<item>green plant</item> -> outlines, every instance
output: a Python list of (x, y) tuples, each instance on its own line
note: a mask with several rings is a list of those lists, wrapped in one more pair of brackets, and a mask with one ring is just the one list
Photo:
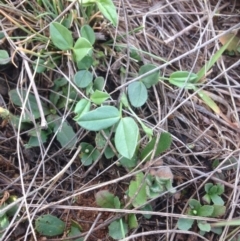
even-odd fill
[(220, 184), (217, 184), (215, 185), (211, 183), (208, 183), (204, 186), (206, 194), (203, 196), (203, 200), (210, 205), (211, 201), (216, 205), (224, 205), (224, 201), (223, 200), (220, 196), (221, 195), (224, 193), (224, 185)]
[[(201, 205), (199, 201), (194, 199), (190, 199), (189, 202), (189, 207), (186, 213), (187, 214), (192, 216), (207, 217), (218, 217), (224, 215), (226, 210), (226, 207), (221, 205)], [(205, 221), (201, 220), (197, 220), (197, 224), (199, 229), (201, 230), (202, 234), (204, 234), (204, 232), (208, 232), (212, 231), (218, 233), (222, 231), (218, 229), (212, 229), (211, 225)], [(194, 219), (190, 219), (180, 218), (178, 221), (177, 225), (179, 229), (184, 230), (189, 230), (192, 226), (193, 225), (195, 220)]]

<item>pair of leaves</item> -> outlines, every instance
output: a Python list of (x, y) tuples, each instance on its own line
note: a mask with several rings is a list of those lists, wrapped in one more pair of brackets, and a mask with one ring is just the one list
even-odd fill
[[(136, 107), (140, 107), (145, 104), (148, 98), (148, 95), (147, 88), (149, 88), (157, 83), (158, 83), (159, 77), (159, 71), (156, 71), (152, 73), (143, 78), (139, 81), (129, 84), (128, 89), (128, 97), (130, 102), (132, 106)], [(147, 65), (142, 66), (139, 71), (139, 76), (140, 76), (156, 68), (157, 67), (151, 64), (147, 64)]]
[(224, 185), (220, 184), (213, 185), (213, 183), (208, 183), (206, 184), (205, 185), (205, 189), (206, 193), (203, 197), (203, 200), (209, 204), (211, 203), (211, 201), (216, 205), (224, 205), (224, 203), (223, 199), (219, 196), (224, 193)]
[[(218, 217), (224, 215), (226, 211), (226, 207), (221, 205), (201, 205), (200, 202), (194, 199), (190, 199), (189, 201), (189, 205), (190, 207), (187, 212), (188, 215), (206, 217)], [(180, 218), (178, 221), (177, 225), (179, 229), (184, 230), (189, 230), (192, 226), (194, 222), (194, 219), (188, 219)], [(212, 229), (211, 228), (210, 224), (207, 223), (202, 221), (198, 221), (198, 226), (201, 231), (208, 232)]]
[(77, 62), (81, 61), (92, 49), (92, 44), (96, 40), (91, 36), (95, 35), (93, 31), (90, 26), (83, 26), (81, 30), (82, 35), (86, 37), (80, 37), (77, 41), (73, 47), (73, 39), (71, 31), (70, 31), (65, 27), (59, 23), (55, 22), (50, 24), (50, 33), (51, 39), (54, 45), (58, 48), (64, 51), (71, 50), (71, 48), (75, 56)]
[(131, 117), (127, 117), (121, 118), (120, 114), (117, 108), (110, 106), (102, 106), (94, 110), (84, 113), (83, 111), (87, 105), (88, 101), (82, 101), (84, 105), (78, 105), (78, 110), (80, 111), (75, 111), (77, 118), (75, 116), (75, 119), (80, 126), (88, 130), (95, 131), (103, 130), (112, 126), (117, 123), (116, 131), (115, 136), (115, 145), (119, 153), (123, 156), (130, 159), (132, 158), (135, 152), (139, 135), (139, 129), (135, 121)]

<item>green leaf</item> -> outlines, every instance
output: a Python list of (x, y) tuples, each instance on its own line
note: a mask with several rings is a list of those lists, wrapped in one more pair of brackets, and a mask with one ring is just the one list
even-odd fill
[(7, 51), (5, 50), (0, 50), (0, 65), (4, 65), (10, 62), (11, 60), (11, 58), (9, 56)]
[[(9, 225), (9, 220), (7, 216), (8, 215), (4, 215), (0, 217), (0, 232), (4, 231)], [(0, 239), (4, 233), (5, 232), (1, 233), (0, 234)]]
[(105, 17), (115, 26), (117, 26), (118, 18), (118, 16), (115, 5), (114, 5), (112, 0), (97, 0), (96, 2), (99, 9), (104, 16)]
[(220, 195), (224, 193), (224, 185), (223, 185), (219, 183), (217, 183), (216, 186), (217, 186), (217, 190), (216, 194)]
[(98, 105), (102, 104), (105, 100), (106, 100), (111, 96), (107, 93), (102, 91), (96, 90), (91, 96), (90, 98), (92, 102)]
[(204, 186), (205, 192), (208, 193), (213, 185), (213, 183), (206, 183)]
[(190, 89), (194, 89), (195, 87), (195, 83), (198, 76), (194, 73), (191, 73), (187, 71), (177, 71), (173, 73), (172, 73), (169, 78), (169, 82), (174, 85), (181, 88)]
[[(8, 209), (6, 213), (8, 217), (12, 217), (16, 214), (19, 207), (19, 204), (17, 204), (15, 205), (9, 209)], [(13, 203), (17, 201), (18, 197), (14, 195), (11, 195), (8, 199), (7, 201), (8, 203), (9, 204)]]
[(195, 83), (196, 81), (197, 76), (198, 78), (197, 74), (188, 72), (189, 71), (175, 71), (177, 72), (173, 72), (170, 76), (170, 80), (185, 83), (185, 82), (188, 83)]
[(77, 123), (84, 128), (88, 130), (94, 131), (98, 131), (104, 129), (105, 129), (113, 125), (118, 122), (120, 118), (120, 114), (117, 108), (116, 108), (112, 106), (103, 106), (84, 114), (78, 119)]
[(121, 155), (126, 158), (131, 159), (133, 156), (136, 150), (137, 145), (139, 136), (139, 130), (138, 126), (132, 117), (126, 117), (121, 119), (116, 129), (115, 138), (115, 144), (116, 148)]
[(80, 32), (82, 37), (86, 38), (92, 45), (95, 43), (95, 34), (92, 28), (88, 25), (84, 25), (83, 27), (82, 25)]
[(90, 165), (99, 158), (100, 154), (100, 152), (91, 145), (90, 144), (85, 142), (82, 142), (80, 143), (81, 147), (81, 152), (80, 154), (81, 162), (84, 166), (88, 166)]
[[(29, 113), (33, 113), (35, 119), (38, 119), (40, 116), (40, 114), (36, 99), (34, 95), (33, 94), (29, 94), (27, 103), (25, 107), (28, 109), (30, 106), (29, 112), (25, 112), (29, 120), (31, 120), (29, 117)], [(9, 91), (9, 96), (13, 104), (14, 104), (17, 106), (23, 107), (22, 106), (27, 94), (27, 91), (26, 90), (22, 90), (19, 94), (18, 92), (16, 89), (14, 89)], [(43, 109), (44, 114), (47, 115), (51, 112), (50, 111), (45, 103), (42, 102), (41, 104)], [(19, 95), (20, 94), (21, 94), (21, 99)], [(31, 108), (31, 112), (30, 110)]]
[(5, 35), (1, 30), (0, 32), (0, 40), (4, 38), (5, 36)]
[(141, 206), (145, 204), (147, 201), (146, 184), (144, 178), (144, 174), (141, 172), (136, 175), (136, 181), (131, 181), (129, 186), (129, 190), (128, 194), (130, 198), (136, 197), (132, 200), (132, 205), (135, 207)]
[(141, 121), (139, 121), (140, 124), (143, 130), (150, 140), (152, 138), (153, 134), (153, 129), (152, 129), (148, 127)]
[[(153, 210), (152, 205), (150, 204), (148, 204), (143, 207), (139, 209), (143, 211), (148, 211), (152, 212)], [(153, 216), (150, 214), (143, 214), (143, 216), (147, 219), (149, 219)]]
[(130, 229), (133, 229), (138, 228), (138, 222), (135, 214), (129, 214), (128, 217), (128, 224)]
[(57, 22), (55, 22), (50, 24), (50, 36), (53, 43), (56, 47), (62, 50), (69, 50), (72, 48), (73, 44), (73, 40), (71, 31), (70, 31), (65, 27), (59, 23)]
[(128, 87), (128, 96), (132, 106), (136, 107), (140, 107), (146, 103), (148, 96), (147, 90), (145, 86), (142, 82), (132, 82)]
[(76, 121), (84, 114), (88, 112), (89, 112), (91, 104), (91, 102), (85, 99), (81, 99), (76, 105), (74, 111), (74, 112), (76, 115), (74, 118), (75, 122)]
[(189, 205), (191, 209), (198, 210), (201, 206), (200, 202), (198, 200), (194, 199), (190, 199), (189, 201)]
[(106, 140), (101, 132), (98, 132), (95, 137), (95, 140), (96, 148), (102, 150), (105, 146), (107, 142), (107, 140)]
[(92, 66), (93, 62), (93, 58), (91, 56), (87, 55), (80, 60), (82, 61), (78, 61), (77, 64), (78, 70), (86, 70), (90, 68)]
[(33, 63), (33, 68), (35, 72), (36, 70), (36, 73), (42, 73), (46, 70), (46, 66), (45, 64), (46, 60), (42, 59), (36, 59)]
[(216, 194), (211, 194), (211, 197), (210, 195), (212, 202), (216, 205), (224, 205), (224, 202), (222, 198)]
[(202, 199), (208, 204), (212, 203), (211, 202), (211, 198), (209, 194), (205, 194)]
[(192, 226), (194, 222), (194, 219), (190, 219), (180, 218), (179, 219), (177, 223), (177, 227), (181, 230), (187, 230), (185, 231), (189, 230)]
[(122, 158), (118, 161), (122, 164), (121, 165), (127, 168), (132, 168), (136, 166), (138, 161), (138, 159), (136, 155), (135, 155), (130, 159), (124, 157), (120, 157)]
[[(170, 146), (172, 141), (171, 135), (167, 132), (163, 133), (162, 132), (157, 145), (156, 151), (154, 156), (155, 157), (167, 150)], [(142, 151), (141, 154), (141, 160), (145, 159), (146, 160), (150, 160), (152, 153), (152, 152), (154, 149), (157, 139), (155, 136), (146, 146)]]
[[(46, 143), (45, 142), (47, 141), (48, 135), (51, 133), (41, 130), (40, 131), (40, 141), (38, 138), (37, 136), (31, 136), (27, 144), (24, 145), (24, 146), (26, 149), (34, 147), (39, 147), (41, 143)], [(40, 144), (39, 141), (41, 142)]]
[(124, 236), (123, 236), (122, 230), (122, 226), (120, 220), (117, 220), (113, 222), (108, 226), (109, 234), (109, 236), (113, 238), (114, 239), (118, 240), (124, 238), (125, 235), (128, 233), (128, 228), (126, 223), (122, 221), (123, 224), (123, 228)]
[(63, 123), (60, 117), (56, 116), (56, 118), (54, 122), (54, 130), (53, 128), (54, 133), (57, 133), (56, 137), (59, 142), (63, 148), (64, 147), (66, 149), (70, 149), (74, 148), (77, 142), (77, 137), (73, 129), (68, 123), (66, 120)]
[(125, 106), (123, 107), (129, 108), (129, 103), (127, 97), (125, 93), (122, 93), (121, 99), (121, 103)]
[(211, 230), (211, 225), (207, 223), (204, 221), (198, 221), (197, 224), (198, 222), (198, 226), (200, 230), (206, 232), (210, 232)]
[[(145, 77), (141, 78), (140, 82), (141, 80), (145, 85), (148, 89), (149, 88), (154, 85), (158, 83), (159, 79), (159, 72), (158, 70), (154, 72), (153, 73), (148, 75)], [(139, 70), (139, 76), (140, 76), (156, 68), (157, 66), (151, 64), (148, 64), (141, 66)]]
[[(83, 159), (83, 156), (85, 153), (86, 157), (90, 156), (90, 155), (94, 149), (94, 147), (90, 144), (85, 142), (81, 142), (80, 144), (81, 148), (81, 152), (80, 157)], [(84, 161), (84, 160), (81, 160), (82, 164)]]
[(74, 81), (79, 88), (86, 88), (93, 80), (93, 74), (87, 70), (80, 70), (82, 71), (78, 71), (74, 76)]
[(80, 37), (75, 44), (73, 50), (76, 60), (76, 62), (78, 62), (82, 60), (92, 49), (92, 46), (90, 42), (86, 39), (82, 37)]
[(209, 70), (217, 61), (219, 59), (223, 53), (228, 47), (232, 40), (233, 40), (234, 36), (233, 37), (229, 39), (229, 41), (220, 48), (215, 54), (211, 56), (211, 58), (200, 70), (197, 74), (198, 78), (196, 79), (196, 83), (197, 82), (202, 79)]
[(104, 152), (104, 154), (107, 160), (108, 159), (109, 159), (115, 156), (115, 154), (111, 147), (109, 146), (107, 146)]
[(214, 210), (214, 207), (210, 205), (204, 205), (197, 209), (197, 215), (199, 216), (206, 217), (210, 217), (212, 214)]
[(100, 190), (102, 191), (98, 191), (95, 195), (95, 197), (97, 205), (103, 208), (115, 208), (115, 195), (110, 192), (107, 190)]
[[(81, 227), (76, 222), (72, 221), (71, 224), (70, 230), (68, 234), (67, 235), (68, 238), (80, 235), (81, 233)], [(82, 241), (84, 240), (84, 236), (83, 238), (79, 238), (73, 240), (75, 241)]]
[(104, 86), (104, 82), (105, 82), (103, 77), (97, 77), (94, 81), (93, 85), (93, 89), (96, 90), (102, 91)]
[(48, 215), (43, 215), (38, 218), (37, 219), (35, 223), (35, 229), (42, 235), (48, 236), (50, 237), (63, 234), (65, 227), (65, 223), (53, 215), (47, 214)]
[(115, 195), (114, 202), (114, 206), (116, 209), (120, 209), (121, 207), (121, 203), (118, 197), (116, 196)]
[[(212, 232), (218, 235), (221, 235), (223, 230), (221, 229), (223, 228), (217, 227), (212, 227), (211, 229), (211, 233)], [(233, 240), (232, 239), (232, 241), (233, 241)], [(238, 239), (238, 241), (239, 241), (239, 240)]]
[(212, 213), (211, 217), (219, 217), (224, 215), (226, 211), (226, 207), (221, 205), (213, 205), (214, 209), (213, 213)]

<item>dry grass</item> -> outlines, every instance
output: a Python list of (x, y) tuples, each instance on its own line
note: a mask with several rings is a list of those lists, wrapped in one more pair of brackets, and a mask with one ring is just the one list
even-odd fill
[[(203, 237), (197, 233), (197, 229), (187, 232), (176, 229), (176, 221), (183, 216), (190, 198), (202, 199), (204, 184), (210, 181), (225, 184), (224, 200), (227, 210), (225, 216), (220, 219), (203, 218), (210, 221), (227, 220), (239, 217), (239, 186), (240, 134), (240, 83), (239, 56), (231, 57), (225, 54), (206, 76), (206, 80), (199, 87), (208, 91), (231, 123), (236, 123), (237, 129), (211, 111), (198, 97), (195, 92), (174, 88), (163, 81), (150, 90), (148, 103), (138, 110), (138, 114), (146, 124), (154, 129), (155, 134), (167, 131), (171, 133), (173, 140), (172, 148), (161, 157), (174, 173), (174, 185), (178, 191), (177, 195), (171, 196), (165, 193), (156, 199), (150, 201), (154, 207), (153, 216), (149, 221), (139, 215), (139, 228), (131, 232), (125, 240), (228, 240), (233, 237), (239, 237), (239, 228), (224, 227), (221, 235), (208, 234)], [(40, 240), (34, 229), (34, 219), (44, 213), (51, 213), (70, 223), (71, 219), (76, 220), (82, 225), (84, 240), (113, 240), (108, 237), (107, 225), (121, 215), (129, 213), (144, 214), (142, 210), (128, 209), (119, 210), (98, 208), (93, 195), (99, 190), (108, 189), (123, 199), (129, 183), (135, 172), (130, 172), (116, 165), (116, 159), (111, 162), (102, 159), (89, 168), (82, 167), (76, 152), (63, 150), (52, 139), (47, 146), (26, 150), (23, 145), (27, 136), (8, 124), (1, 127), (0, 173), (2, 191), (12, 192), (18, 196), (19, 210), (20, 217), (15, 216), (5, 233), (5, 240)], [(105, 59), (105, 64), (95, 70), (106, 74), (106, 89), (116, 95), (131, 81), (135, 81), (134, 75), (140, 66), (130, 58), (130, 48), (135, 48), (142, 51), (141, 60), (143, 64), (152, 63), (158, 66), (163, 76), (169, 76), (173, 71), (182, 70), (197, 72), (219, 48), (219, 36), (232, 30), (238, 30), (240, 26), (240, 4), (236, 1), (226, 1), (214, 0), (208, 1), (192, 0), (174, 1), (162, 0), (149, 2), (141, 0), (135, 1), (123, 0), (114, 2), (119, 12), (119, 24), (116, 29), (111, 27), (104, 29), (114, 40), (111, 51), (112, 55)], [(9, 39), (0, 43), (1, 49), (5, 48), (14, 54), (14, 62), (18, 67), (1, 70), (0, 82), (7, 90), (1, 93), (1, 103), (7, 108), (14, 111), (8, 99), (7, 93), (8, 88), (30, 88), (31, 70), (27, 71), (26, 67), (32, 60), (34, 49), (43, 47), (25, 39)], [(26, 4), (19, 2), (7, 2), (1, 5), (1, 26), (11, 38), (21, 33), (20, 26), (28, 26), (48, 36), (48, 27), (50, 22), (42, 22), (32, 13), (27, 11)], [(36, 75), (34, 79), (38, 89), (36, 93), (46, 100), (53, 80), (56, 76), (64, 76), (70, 79), (74, 72), (73, 63), (62, 63), (54, 70), (42, 75)], [(92, 135), (86, 131), (77, 130), (79, 140), (93, 140)], [(120, 74), (121, 65), (126, 69), (127, 74), (125, 79), (121, 79)], [(61, 112), (63, 119), (71, 117), (71, 113), (67, 110)], [(66, 10), (75, 9), (77, 5), (66, 3)], [(214, 170), (212, 165), (216, 158), (221, 162)], [(121, 52), (115, 52), (114, 47), (125, 46)], [(228, 160), (235, 160), (238, 164), (232, 167)], [(51, 240), (67, 240), (63, 238), (51, 238)], [(146, 143), (143, 137), (141, 145)]]

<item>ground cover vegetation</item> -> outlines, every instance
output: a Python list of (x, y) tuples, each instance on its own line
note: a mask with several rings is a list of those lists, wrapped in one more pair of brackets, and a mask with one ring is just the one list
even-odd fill
[(0, 133), (0, 236), (2, 240), (204, 240), (240, 240), (239, 229), (239, 186), (240, 126), (240, 72), (239, 67), (240, 39), (238, 31), (240, 24), (240, 3), (236, 1), (173, 1), (163, 0), (140, 1), (114, 0), (58, 0), (52, 1), (39, 0), (35, 1), (1, 1), (0, 6), (0, 116), (1, 120)]

